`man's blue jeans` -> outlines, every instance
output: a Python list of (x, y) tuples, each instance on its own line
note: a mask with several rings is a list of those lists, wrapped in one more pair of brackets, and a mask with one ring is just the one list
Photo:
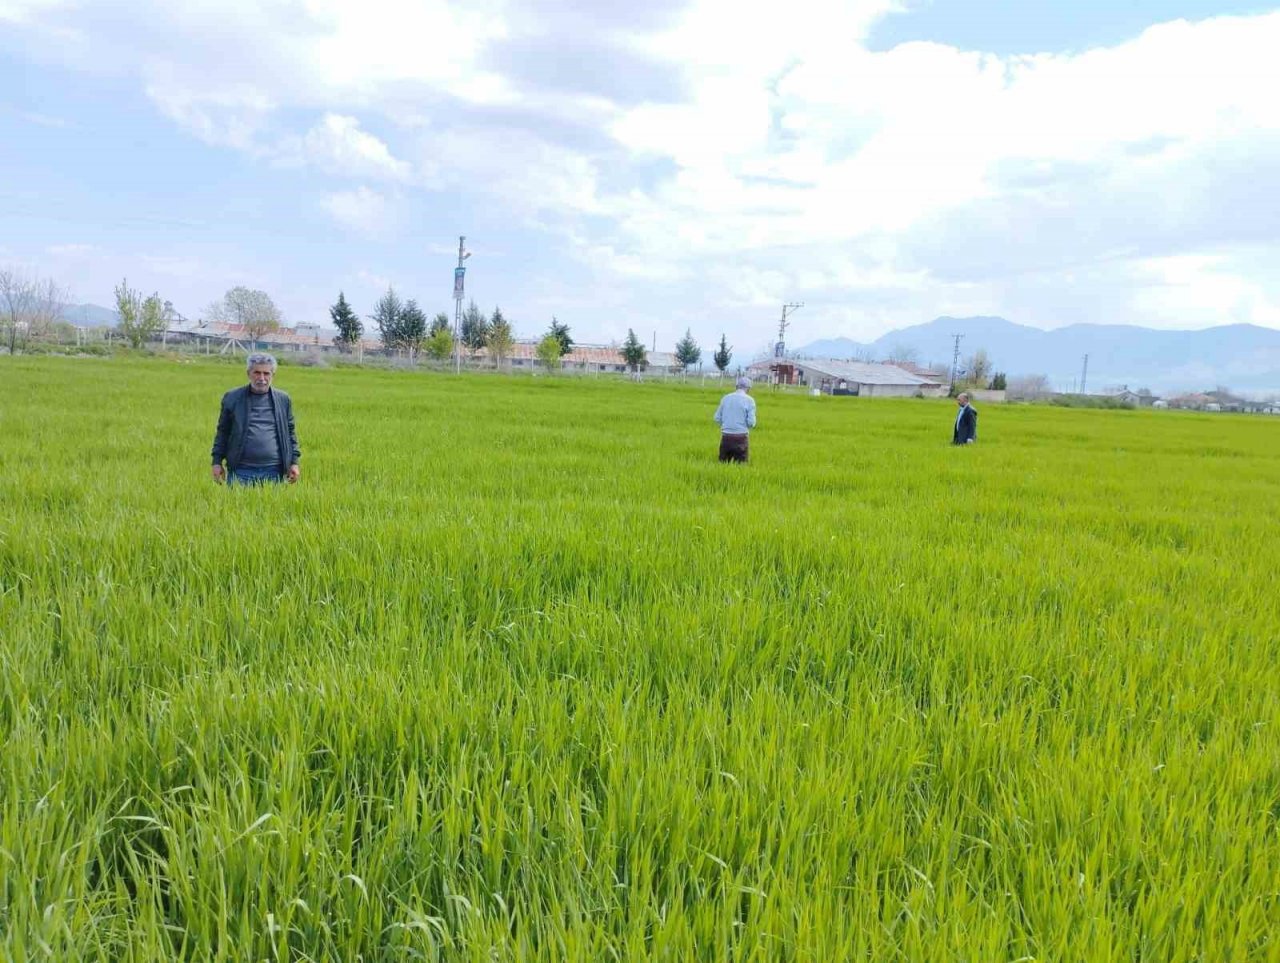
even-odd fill
[(228, 473), (228, 485), (252, 486), (270, 483), (279, 483), (284, 479), (278, 466), (262, 467), (243, 467)]

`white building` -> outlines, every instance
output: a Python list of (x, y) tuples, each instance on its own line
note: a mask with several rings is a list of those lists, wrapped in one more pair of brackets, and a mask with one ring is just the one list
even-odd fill
[(895, 365), (826, 359), (767, 359), (753, 363), (748, 369), (748, 376), (756, 380), (767, 380), (771, 383), (796, 385), (814, 388), (828, 394), (867, 397), (946, 397), (949, 387), (940, 381), (911, 373)]

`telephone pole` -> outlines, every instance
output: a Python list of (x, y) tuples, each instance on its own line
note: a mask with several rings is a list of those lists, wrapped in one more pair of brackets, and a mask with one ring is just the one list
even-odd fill
[(1080, 392), (1082, 395), (1086, 393), (1086, 385), (1089, 355), (1086, 353), (1083, 358), (1083, 364), (1080, 385)]
[(789, 324), (788, 320), (788, 316), (804, 306), (803, 302), (797, 303), (793, 302), (784, 304), (782, 310), (782, 315), (779, 328), (779, 334), (774, 353), (775, 358), (781, 359), (785, 357), (785, 332)]
[(951, 371), (951, 390), (954, 395), (956, 386), (956, 382), (960, 353), (960, 342), (965, 335), (963, 334), (953, 334), (954, 341), (953, 360)]

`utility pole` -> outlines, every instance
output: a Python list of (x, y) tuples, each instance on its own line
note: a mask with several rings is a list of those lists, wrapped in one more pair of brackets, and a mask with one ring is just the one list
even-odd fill
[(1086, 386), (1089, 355), (1086, 353), (1083, 358), (1083, 363), (1082, 374), (1080, 384), (1080, 394), (1086, 394)]
[(455, 308), (455, 318), (453, 335), (454, 339), (455, 373), (460, 373), (460, 331), (462, 308), (462, 302), (464, 298), (464, 284), (465, 272), (464, 261), (471, 256), (465, 249), (465, 236), (459, 236), (458, 262), (455, 272), (454, 288)]
[(954, 341), (953, 360), (951, 371), (951, 388), (953, 394), (955, 392), (960, 352), (960, 342), (965, 335), (963, 334), (953, 334)]
[(805, 306), (803, 302), (796, 303), (792, 302), (783, 305), (779, 329), (779, 334), (774, 353), (776, 358), (781, 359), (785, 357), (785, 332), (789, 324), (788, 319), (789, 315)]

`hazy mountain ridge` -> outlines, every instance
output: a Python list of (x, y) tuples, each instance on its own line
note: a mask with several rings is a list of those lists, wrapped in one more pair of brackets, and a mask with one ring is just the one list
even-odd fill
[(63, 306), (62, 315), (65, 320), (80, 327), (114, 326), (118, 323), (119, 317), (116, 310), (89, 303), (69, 305)]
[(949, 371), (955, 334), (962, 334), (961, 361), (980, 348), (987, 350), (995, 369), (1010, 375), (1045, 374), (1057, 390), (1071, 390), (1079, 386), (1086, 353), (1089, 357), (1086, 388), (1091, 391), (1126, 385), (1132, 389), (1146, 387), (1156, 391), (1202, 390), (1222, 385), (1238, 390), (1254, 392), (1280, 391), (1280, 331), (1249, 324), (1235, 324), (1199, 330), (1161, 330), (1128, 325), (1071, 325), (1048, 331), (994, 317), (944, 318), (892, 331), (866, 344), (845, 338), (821, 339), (797, 348), (795, 354), (831, 358), (870, 357), (881, 360), (896, 349), (914, 350), (918, 363), (937, 363)]

